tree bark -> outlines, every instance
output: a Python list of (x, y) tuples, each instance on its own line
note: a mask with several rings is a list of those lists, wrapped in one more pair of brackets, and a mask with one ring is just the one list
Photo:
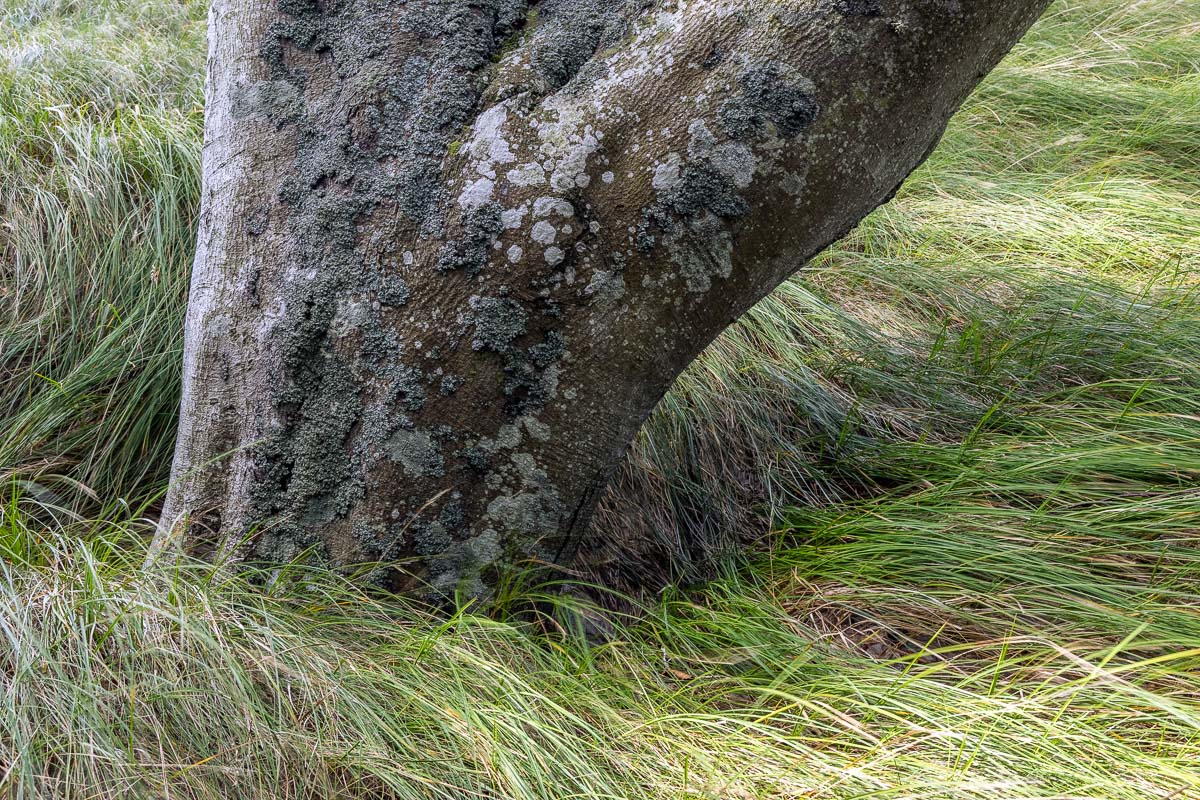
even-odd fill
[(485, 593), (501, 565), (522, 559), (569, 564), (603, 488), (639, 427), (676, 376), (727, 324), (891, 195), (934, 146), (951, 114), (1043, 10), (1049, 0), (276, 0), (215, 0), (212, 7), (200, 232), (187, 319), (182, 414), (172, 480), (158, 540), (236, 558), (287, 560), (309, 548), (329, 562), (402, 561), (406, 568), (380, 570), (374, 578), (402, 591)]

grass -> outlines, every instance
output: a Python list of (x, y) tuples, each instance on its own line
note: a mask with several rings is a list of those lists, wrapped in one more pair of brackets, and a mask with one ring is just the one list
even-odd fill
[[(706, 583), (624, 603), (639, 611), (624, 618), (535, 585), (446, 619), (395, 599), (368, 597), (337, 576), (295, 566), (261, 586), (201, 563), (143, 564), (144, 515), (165, 477), (174, 426), (181, 322), (196, 200), (203, 6), (154, 0), (0, 0), (0, 386), (0, 565), (0, 797), (719, 798), (1200, 798), (1200, 9), (1195, 0), (1063, 0), (958, 114), (939, 149), (896, 198), (732, 327), (682, 378), (648, 425), (598, 519), (602, 528), (645, 543), (637, 553), (589, 552), (594, 575), (620, 587), (627, 559), (676, 565), (675, 578)], [(747, 542), (756, 545), (737, 563), (720, 557)]]
[[(295, 570), (264, 592), (200, 563), (140, 568), (126, 522), (113, 526), (91, 520), (50, 541), (36, 528), (18, 535), (43, 539), (22, 558), (12, 547), (2, 586), (5, 692), (0, 718), (8, 759), (7, 794), (31, 797), (720, 797), (990, 798), (995, 797), (1189, 797), (1199, 788), (1194, 672), (1200, 649), (1178, 650), (1187, 627), (1153, 635), (1145, 623), (1093, 621), (1065, 586), (1020, 613), (996, 602), (996, 617), (957, 608), (962, 590), (1002, 581), (1012, 560), (1045, 576), (1084, 575), (1094, 554), (1047, 546), (981, 565), (956, 593), (919, 563), (880, 599), (856, 585), (834, 586), (821, 578), (846, 575), (841, 559), (863, 557), (843, 546), (811, 562), (801, 552), (773, 560), (774, 578), (712, 584), (699, 599), (669, 594), (606, 644), (588, 646), (569, 624), (579, 613), (555, 595), (560, 631), (465, 612), (446, 620), (391, 601), (373, 600), (327, 574)], [(1127, 582), (1094, 587), (1113, 615), (1171, 605), (1169, 599), (1130, 598)], [(889, 616), (911, 631), (935, 600), (949, 640), (936, 644), (893, 634)], [(1033, 632), (1018, 617), (1050, 610), (1047, 631)], [(875, 556), (893, 560), (901, 549), (884, 539), (870, 548)], [(10, 543), (22, 525), (20, 511), (8, 514), (5, 535)], [(1164, 574), (1186, 567), (1195, 557), (1173, 559)], [(888, 653), (871, 649), (872, 637), (887, 643)], [(912, 579), (929, 590), (902, 588)]]
[(157, 490), (170, 457), (178, 398), (181, 324), (199, 188), (198, 161), (202, 115), (197, 84), (203, 57), (202, 4), (0, 2), (0, 270), (0, 319), (4, 319), (0, 358), (0, 420), (0, 477), (34, 476), (49, 489), (61, 484), (72, 501), (136, 496)]

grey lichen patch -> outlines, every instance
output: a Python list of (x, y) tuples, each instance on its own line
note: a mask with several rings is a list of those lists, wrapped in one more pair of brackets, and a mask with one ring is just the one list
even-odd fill
[(734, 184), (737, 189), (743, 190), (749, 187), (753, 180), (759, 164), (759, 159), (749, 145), (739, 141), (719, 141), (703, 119), (696, 119), (688, 127), (689, 137), (688, 154), (691, 159), (705, 161)]
[(563, 87), (578, 77), (592, 55), (626, 38), (639, 11), (644, 9), (646, 0), (543, 0), (537, 8), (536, 22), (527, 26), (529, 33), (520, 51), (505, 59), (496, 73), (494, 92), (500, 96), (510, 96), (519, 92), (530, 92), (536, 96), (543, 96)]
[(472, 274), (479, 272), (486, 266), (493, 250), (493, 246), (504, 229), (503, 210), (499, 204), (494, 202), (487, 202), (475, 207), (469, 207), (463, 214), (461, 226), (462, 232), (460, 237), (444, 245), (439, 253), (436, 269), (443, 271), (463, 269)]
[(474, 315), (474, 335), (471, 342), (472, 349), (507, 353), (514, 340), (525, 333), (528, 322), (528, 316), (521, 304), (508, 297), (471, 297), (469, 303)]
[[(659, 246), (678, 269), (678, 275), (691, 293), (708, 292), (715, 278), (728, 278), (732, 271), (735, 232), (740, 221), (748, 215), (750, 208), (745, 196), (758, 176), (770, 174), (779, 161), (782, 142), (779, 135), (796, 133), (797, 121), (787, 116), (786, 109), (761, 106), (779, 100), (761, 86), (767, 74), (783, 73), (783, 66), (772, 65), (768, 68), (749, 70), (745, 81), (753, 90), (748, 95), (726, 103), (722, 108), (728, 117), (732, 109), (740, 109), (732, 132), (727, 122), (710, 127), (708, 119), (698, 118), (688, 123), (686, 155), (670, 150), (655, 165), (652, 183), (659, 200), (644, 210), (633, 241), (644, 254)], [(605, 275), (598, 275), (599, 282), (589, 288), (590, 292), (610, 302), (619, 297), (621, 288)], [(799, 77), (792, 74), (793, 87), (806, 84)]]
[(623, 277), (616, 273), (604, 270), (597, 270), (585, 289), (585, 293), (593, 298), (599, 305), (611, 305), (617, 302), (624, 296), (626, 289)]
[(497, 169), (503, 165), (510, 164), (516, 160), (510, 144), (506, 138), (505, 125), (508, 118), (508, 108), (503, 104), (498, 104), (483, 112), (475, 121), (471, 138), (466, 146), (467, 166), (477, 174), (493, 181), (497, 178)]
[(544, 184), (546, 180), (546, 170), (539, 164), (530, 162), (507, 171), (506, 178), (508, 182), (517, 187), (526, 187)]
[(478, 535), (467, 540), (464, 548), (473, 564), (481, 567), (490, 565), (500, 560), (504, 553), (500, 535), (494, 528), (487, 528)]
[(575, 217), (575, 209), (571, 203), (559, 197), (545, 196), (536, 199), (533, 204), (533, 215), (536, 220), (554, 216), (560, 216), (568, 219)]
[(266, 80), (238, 87), (235, 91), (231, 104), (231, 112), (235, 119), (243, 119), (258, 114), (265, 114), (277, 128), (296, 120), (302, 111), (301, 96), (298, 90), (291, 82), (284, 80)]
[(720, 108), (719, 115), (724, 129), (736, 139), (745, 140), (774, 135), (787, 139), (796, 138), (814, 123), (820, 111), (813, 83), (789, 65), (779, 61), (749, 66), (740, 75), (738, 81), (739, 94), (725, 102)]
[(789, 171), (784, 174), (780, 184), (783, 191), (794, 199), (796, 205), (800, 205), (802, 199), (805, 193), (807, 186), (807, 180), (805, 175), (800, 172), (793, 172)]
[(727, 224), (746, 214), (750, 208), (739, 192), (736, 174), (706, 156), (687, 163), (682, 167), (677, 178), (660, 193), (660, 200), (645, 211), (637, 233), (637, 245), (646, 253), (660, 243), (673, 262), (677, 265), (689, 291), (700, 293), (710, 289), (713, 276), (728, 277), (732, 268), (732, 237)]
[(680, 181), (681, 156), (677, 153), (672, 152), (656, 165), (652, 180), (652, 185), (655, 190), (662, 192), (673, 190), (679, 185)]
[[(354, 519), (350, 528), (350, 535), (354, 543), (354, 549), (359, 552), (377, 554), (385, 559), (391, 555), (387, 552), (391, 547), (393, 535), (392, 527), (383, 520), (375, 518), (369, 519), (360, 517)], [(377, 572), (366, 580), (368, 585), (382, 586), (385, 573)]]
[(501, 426), (495, 438), (495, 445), (501, 449), (512, 450), (520, 446), (523, 439), (520, 426), (516, 424), (507, 424)]
[(558, 530), (562, 505), (557, 492), (548, 486), (539, 490), (516, 493), (495, 498), (487, 507), (487, 517), (514, 539), (526, 539), (553, 536)]
[(284, 564), (294, 562), (307, 552), (311, 555), (316, 563), (329, 564), (328, 555), (321, 538), (313, 532), (294, 525), (274, 525), (250, 534), (254, 537), (253, 553), (255, 557), (271, 564)]
[[(525, 542), (525, 554), (536, 553), (539, 541), (551, 540), (557, 535), (564, 520), (565, 508), (558, 490), (536, 458), (529, 452), (510, 450), (508, 459), (500, 464), (489, 476), (496, 484), (501, 493), (489, 502), (484, 517), (491, 528), (498, 532), (501, 540)], [(530, 431), (536, 431), (535, 440), (549, 433), (539, 429), (535, 420)], [(526, 417), (521, 421), (529, 428), (531, 417)]]
[(458, 205), (465, 210), (473, 210), (491, 202), (494, 193), (495, 181), (488, 177), (481, 177), (467, 184), (458, 197)]
[(455, 491), (433, 520), (413, 520), (406, 524), (413, 542), (413, 549), (423, 557), (428, 568), (427, 595), (430, 599), (443, 599), (457, 594), (461, 597), (478, 597), (486, 594), (490, 585), (494, 585), (494, 576), (489, 576), (489, 572), (506, 559), (514, 537), (506, 535), (491, 524), (486, 524), (474, 534), (461, 493)]
[(425, 523), (418, 521), (412, 524), (415, 549), (418, 554), (436, 559), (431, 562), (431, 571), (435, 577), (441, 572), (454, 569), (455, 554), (450, 552), (454, 544), (454, 534), (466, 526), (466, 515), (461, 493), (453, 492), (448, 500), (439, 510), (437, 516), (433, 521)]
[(536, 242), (548, 246), (553, 244), (558, 234), (557, 229), (551, 224), (545, 220), (541, 220), (534, 224), (530, 234), (532, 239)]
[(884, 13), (880, 0), (833, 0), (833, 6), (840, 13), (847, 16), (878, 17)]
[(478, 569), (473, 569), (471, 556), (465, 553), (465, 545), (461, 537), (468, 528), (465, 508), (461, 492), (453, 492), (432, 520), (414, 519), (405, 523), (411, 537), (413, 550), (424, 559), (428, 572), (428, 587), (432, 598), (451, 596), (462, 581), (477, 576)]
[(514, 349), (507, 354), (504, 367), (506, 377), (504, 387), (506, 413), (511, 419), (539, 412), (557, 395), (560, 364), (568, 355), (562, 333), (554, 329), (545, 333), (543, 341), (524, 350)]
[(263, 522), (284, 514), (287, 520), (270, 526), (275, 535), (259, 539), (256, 552), (265, 559), (276, 555), (263, 549), (278, 546), (282, 537), (310, 541), (307, 531), (344, 516), (362, 495), (363, 483), (356, 467), (356, 453), (350, 442), (351, 433), (361, 417), (360, 386), (346, 360), (334, 352), (315, 355), (293, 373), (291, 380), (278, 397), (288, 427), (255, 448), (255, 460), (259, 467), (251, 497), (255, 517)]
[(408, 300), (410, 296), (410, 290), (404, 279), (397, 275), (385, 275), (380, 280), (380, 286), (377, 293), (379, 301), (386, 306), (396, 307), (403, 306)]
[(278, 7), (281, 12), (288, 15), (298, 17), (307, 17), (316, 15), (320, 13), (321, 7), (317, 0), (278, 0)]
[(549, 426), (544, 423), (534, 416), (523, 416), (519, 421), (524, 425), (526, 430), (533, 439), (537, 441), (546, 442), (550, 440), (551, 431)]
[(371, 382), (381, 384), (384, 388), (382, 400), (385, 407), (390, 408), (400, 405), (408, 412), (420, 412), (424, 407), (427, 396), (420, 369), (405, 363), (405, 348), (395, 330), (386, 323), (378, 310), (371, 308), (366, 310), (359, 333), (360, 337), (359, 349), (365, 374), (370, 376)]
[(506, 230), (513, 230), (521, 227), (523, 220), (529, 209), (529, 203), (505, 210), (501, 213), (501, 219), (502, 227)]
[(698, 220), (707, 216), (729, 219), (740, 217), (748, 212), (749, 206), (738, 190), (738, 186), (730, 176), (710, 160), (702, 159), (688, 164), (683, 170), (677, 183), (661, 196), (661, 208), (684, 220)]
[(433, 437), (427, 432), (416, 430), (400, 430), (395, 432), (387, 442), (387, 449), (391, 458), (401, 464), (406, 474), (414, 478), (440, 477), (444, 474), (445, 466), (440, 447)]
[(694, 293), (705, 293), (711, 288), (713, 277), (728, 278), (732, 272), (733, 240), (724, 223), (711, 214), (705, 213), (688, 221), (685, 231), (674, 231), (664, 236), (664, 243), (673, 263), (677, 265), (688, 290)]

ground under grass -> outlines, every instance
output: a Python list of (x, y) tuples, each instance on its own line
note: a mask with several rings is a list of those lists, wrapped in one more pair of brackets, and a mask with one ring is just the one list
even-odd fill
[[(723, 798), (1200, 798), (1200, 2), (1060, 1), (962, 111), (936, 153), (894, 200), (729, 330), (681, 380), (647, 427), (598, 524), (638, 531), (650, 560), (674, 559), (684, 586), (647, 599), (600, 644), (577, 633), (594, 613), (545, 586), (522, 588), (448, 619), (396, 601), (366, 597), (336, 576), (296, 566), (264, 589), (200, 563), (143, 563), (144, 506), (161, 490), (173, 438), (182, 312), (196, 201), (204, 6), (197, 2), (0, 0), (0, 643), (0, 797)], [(602, 549), (591, 555), (595, 572), (620, 582), (619, 560)], [(718, 555), (749, 541), (751, 555), (723, 570)]]

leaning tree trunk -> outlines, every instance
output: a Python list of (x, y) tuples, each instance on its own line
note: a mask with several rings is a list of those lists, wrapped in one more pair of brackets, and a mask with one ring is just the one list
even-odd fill
[(932, 148), (953, 111), (1047, 5), (1045, 0), (236, 0), (215, 0), (211, 13), (203, 203), (187, 323), (183, 402), (177, 452), (159, 539), (238, 558), (285, 560), (311, 547), (330, 562), (399, 561), (409, 565), (385, 576), (395, 589), (484, 592), (500, 564), (523, 558), (566, 564), (587, 530), (591, 512), (625, 448), (673, 379), (727, 324), (892, 194)]

